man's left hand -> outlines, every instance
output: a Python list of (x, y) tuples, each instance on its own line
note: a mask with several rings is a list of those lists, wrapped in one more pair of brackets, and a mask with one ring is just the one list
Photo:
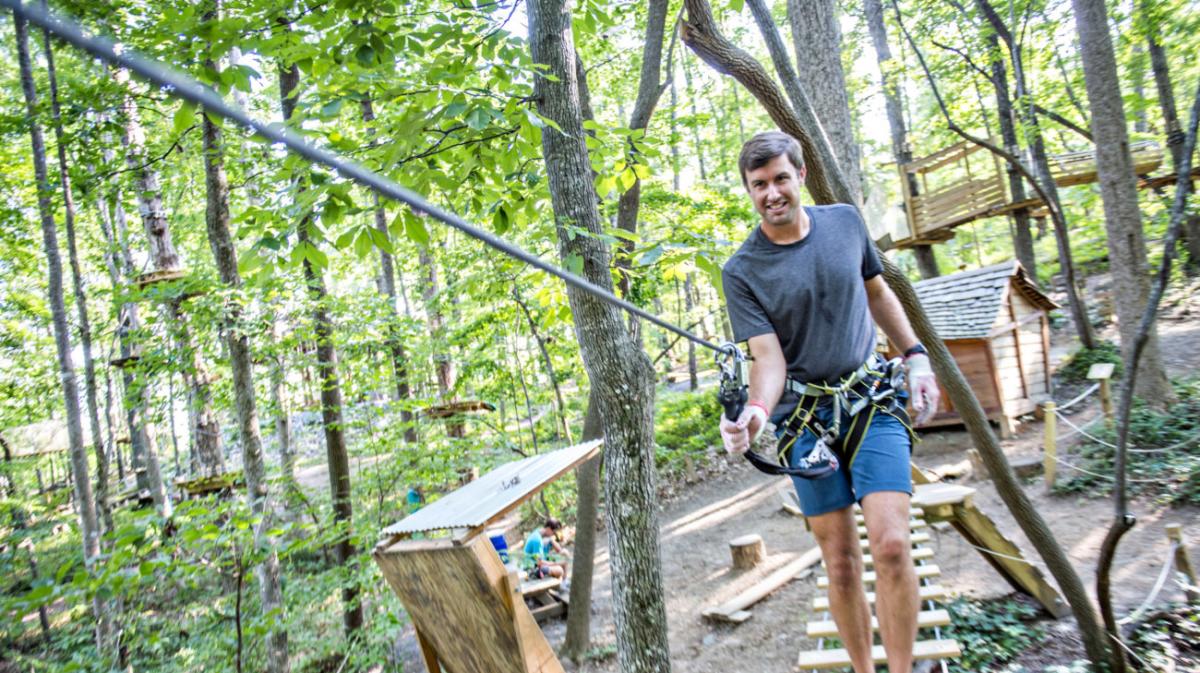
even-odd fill
[(908, 370), (908, 384), (913, 407), (917, 414), (914, 425), (919, 426), (931, 419), (938, 409), (940, 401), (940, 390), (927, 355), (922, 353), (916, 353), (905, 359)]

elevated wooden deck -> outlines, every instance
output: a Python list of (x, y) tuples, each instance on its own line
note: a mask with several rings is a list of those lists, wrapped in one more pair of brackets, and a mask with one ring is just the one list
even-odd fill
[[(921, 244), (932, 244), (953, 238), (955, 228), (980, 219), (1004, 215), (1021, 208), (1042, 209), (1046, 205), (1037, 197), (1014, 202), (1009, 194), (1007, 176), (1001, 162), (980, 147), (965, 140), (899, 167), (902, 184), (908, 184), (909, 176), (914, 176), (920, 186), (920, 193), (912, 196), (904, 189), (906, 211), (910, 232), (908, 236), (889, 241), (890, 247), (905, 248)], [(1098, 179), (1094, 150), (1054, 155), (1049, 160), (1051, 172), (1057, 185), (1063, 187), (1092, 183)], [(1144, 141), (1131, 144), (1135, 171), (1140, 176), (1146, 176), (1161, 166), (1163, 149), (1156, 142)], [(1153, 188), (1174, 182), (1175, 175), (1158, 178), (1142, 178), (1138, 187)]]

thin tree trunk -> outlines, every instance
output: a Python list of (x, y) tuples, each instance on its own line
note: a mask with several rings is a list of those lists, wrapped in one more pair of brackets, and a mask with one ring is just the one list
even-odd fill
[[(1145, 308), (1150, 282), (1138, 195), (1114, 53), (1107, 25), (1107, 13), (1103, 0), (1072, 0), (1091, 114), (1091, 129), (1096, 141), (1097, 172), (1104, 208), (1109, 256), (1123, 357), (1129, 361), (1137, 336), (1138, 322)], [(1159, 353), (1157, 330), (1151, 328), (1142, 357), (1143, 367), (1135, 393), (1150, 404), (1164, 407), (1174, 396)]]
[[(599, 455), (576, 468), (575, 472), (577, 489), (575, 545), (573, 557), (569, 603), (576, 608), (568, 612), (566, 631), (561, 653), (566, 658), (578, 664), (591, 646), (590, 625), (600, 475), (602, 459)], [(603, 421), (600, 416), (600, 404), (595, 398), (595, 387), (589, 393), (589, 401), (582, 433), (582, 442), (603, 438)]]
[[(689, 390), (695, 392), (698, 388), (698, 373), (696, 349), (696, 343), (688, 339), (687, 354), (687, 359), (689, 382)], [(684, 290), (684, 311), (686, 318), (683, 324), (687, 324), (691, 322), (694, 311), (693, 297), (694, 277), (694, 272), (690, 272), (685, 275)]]
[[(399, 327), (399, 318), (394, 264), (392, 255), (380, 248), (380, 273), (382, 293), (387, 297), (388, 307), (388, 336), (387, 343), (391, 356), (391, 362), (395, 384), (394, 399), (401, 405), (400, 416), (406, 443), (415, 444), (418, 440), (413, 412), (407, 407), (411, 398), (408, 368), (408, 359)], [(388, 236), (386, 211), (377, 192), (372, 192), (374, 221), (375, 227), (384, 237)], [(370, 96), (365, 94), (361, 102), (362, 116), (364, 122), (370, 125), (375, 121), (375, 115)], [(372, 125), (369, 132), (371, 136), (370, 146), (374, 148), (376, 131)]]
[(689, 100), (692, 120), (691, 127), (694, 147), (698, 165), (699, 176), (701, 182), (707, 181), (707, 174), (702, 140), (698, 125), (695, 121), (698, 116), (695, 94), (693, 88), (691, 71), (687, 58), (682, 58), (681, 65), (684, 75), (686, 93)]
[[(29, 127), (38, 198), (38, 205), (44, 249), (48, 266), (48, 293), (67, 428), (71, 469), (74, 479), (74, 493), (80, 520), (83, 557), (88, 570), (93, 570), (100, 551), (100, 528), (89, 475), (87, 452), (84, 444), (78, 388), (72, 357), (72, 348), (63, 291), (62, 267), (58, 244), (56, 224), (53, 218), (51, 195), (42, 130), (38, 117), (38, 105), (29, 53), (27, 23), (21, 12), (13, 12), (20, 77), (26, 105), (26, 120)], [(111, 624), (106, 606), (98, 594), (92, 597), (97, 640), (101, 648), (106, 648)]]
[[(267, 669), (270, 673), (288, 673), (290, 669), (288, 643), (276, 542), (268, 531), (273, 529), (273, 508), (263, 455), (255, 393), (248, 325), (244, 324), (242, 305), (236, 295), (240, 293), (242, 283), (237, 264), (237, 253), (230, 230), (229, 188), (224, 165), (221, 129), (204, 113), (202, 119), (206, 195), (206, 226), (209, 242), (222, 284), (234, 293), (226, 303), (223, 330), (228, 350), (242, 447), (243, 466), (250, 509), (258, 519), (254, 529), (255, 549), (266, 551), (263, 560), (255, 569), (260, 588), (261, 607), (267, 627), (264, 643)], [(214, 22), (219, 11), (219, 0), (211, 0), (205, 22)], [(218, 63), (210, 59), (205, 64), (210, 70), (219, 71)]]
[[(337, 355), (333, 340), (333, 323), (329, 313), (327, 292), (321, 271), (306, 257), (303, 262), (305, 280), (312, 306), (312, 316), (316, 337), (317, 363), (323, 423), (335, 524), (346, 527), (334, 544), (335, 562), (344, 568), (350, 564), (356, 552), (352, 539), (352, 518), (351, 481), (343, 419), (341, 386), (337, 368)], [(363, 625), (363, 612), (358, 596), (358, 588), (352, 579), (342, 588), (343, 624), (348, 638), (355, 637)], [(299, 68), (293, 64), (279, 69), (279, 81), (281, 104), (285, 125), (293, 118), (298, 96)], [(305, 215), (299, 222), (297, 231), (299, 246), (314, 246), (309, 237), (310, 215)]]
[[(125, 95), (123, 107), (125, 122), (126, 160), (130, 170), (135, 174), (140, 213), (149, 248), (151, 259), (157, 272), (178, 271), (181, 267), (180, 259), (172, 239), (167, 215), (163, 205), (159, 177), (156, 170), (147, 166), (145, 151), (145, 135), (136, 106), (131, 96)], [(225, 469), (219, 422), (214, 409), (208, 374), (200, 353), (194, 346), (186, 320), (182, 314), (180, 298), (173, 298), (165, 303), (169, 326), (177, 343), (181, 355), (187, 359), (189, 365), (184, 371), (184, 380), (190, 383), (192, 406), (192, 441), (193, 455), (197, 457), (203, 474), (209, 476), (223, 473)], [(119, 70), (118, 81), (127, 81), (128, 74)]]
[(283, 349), (280, 345), (279, 320), (277, 316), (272, 320), (270, 342), (270, 391), (275, 421), (276, 436), (280, 457), (281, 473), (285, 486), (285, 492), (290, 498), (297, 487), (295, 469), (295, 451), (293, 445), (292, 426), (285, 385), (286, 371), (286, 360)]
[[(1162, 11), (1146, 0), (1140, 0), (1138, 9), (1145, 30), (1149, 55), (1165, 129), (1167, 146), (1172, 158), (1172, 170), (1180, 177), (1179, 168), (1182, 164), (1184, 137), (1177, 110), (1165, 46), (1161, 42), (1159, 23)], [(1191, 276), (1200, 275), (1200, 215), (1194, 213), (1187, 216), (1180, 236), (1188, 253), (1183, 265), (1184, 272)]]
[[(863, 194), (859, 147), (855, 139), (852, 118), (842, 64), (841, 32), (837, 14), (838, 3), (834, 0), (787, 0), (787, 17), (790, 24), (796, 63), (806, 66), (796, 73), (800, 83), (808, 94), (838, 160), (838, 164), (857, 203), (861, 205)], [(773, 21), (764, 0), (747, 0), (761, 30), (774, 30)], [(770, 20), (770, 29), (765, 25)]]
[[(987, 0), (975, 0), (976, 6), (995, 33), (1005, 44), (1011, 59), (1016, 92), (1015, 104), (1024, 126), (1024, 130), (1034, 162), (1035, 174), (1028, 179), (1049, 210), (1055, 230), (1059, 260), (1074, 326), (1084, 348), (1095, 349), (1098, 343), (1087, 314), (1085, 301), (1075, 275), (1069, 232), (1050, 165), (1035, 109), (1035, 103), (1027, 85), (1023, 64), (1021, 44), (1017, 43), (1011, 31)], [(1015, 158), (1007, 159), (1010, 166), (1028, 172)]]
[[(1008, 87), (1007, 72), (1003, 60), (998, 54), (999, 44), (996, 38), (992, 35), (988, 41), (992, 51), (997, 54), (992, 60), (991, 69), (991, 80), (995, 92), (998, 122), (1005, 148), (1010, 154), (1019, 155), (1020, 151), (1014, 120), (1014, 113)], [(1013, 211), (1010, 215), (1014, 227), (1013, 242), (1015, 255), (1033, 281), (1037, 283), (1036, 260), (1030, 223), (1029, 209), (1024, 207)], [(1023, 180), (1019, 170), (1011, 165), (1007, 165), (1010, 201), (1017, 204), (1027, 199)]]
[[(671, 670), (657, 525), (653, 425), (654, 391), (653, 371), (648, 359), (626, 330), (620, 310), (573, 287), (567, 289), (585, 366), (603, 415), (606, 443), (604, 458), (609, 479), (605, 480), (606, 501), (620, 505), (606, 508), (613, 587), (613, 606), (619, 668), (627, 673), (667, 673)], [(550, 77), (535, 80), (535, 94), (540, 113), (555, 122), (563, 131), (544, 129), (542, 141), (561, 257), (576, 256), (583, 260), (583, 276), (605, 289), (612, 287), (607, 246), (596, 236), (603, 230), (584, 140), (568, 8), (552, 0), (532, 0), (528, 4), (532, 61), (547, 64)], [(566, 224), (592, 232), (593, 236), (570, 236)]]
[[(881, 0), (863, 0), (864, 14), (877, 58), (891, 137), (893, 154), (898, 166), (902, 166), (912, 161), (912, 151), (908, 141), (906, 124), (900, 96), (900, 81), (894, 72), (895, 64), (888, 40)], [(940, 275), (935, 252), (932, 245), (922, 244), (911, 247), (921, 278), (928, 279)], [(919, 185), (915, 175), (905, 172), (906, 182), (902, 187), (907, 189), (911, 198), (919, 194)]]
[(534, 338), (539, 348), (549, 381), (555, 394), (556, 405), (559, 419), (559, 425), (565, 438), (569, 442), (573, 441), (566, 415), (566, 408), (560, 385), (557, 380), (552, 360), (546, 345), (546, 340), (541, 334), (529, 308), (521, 296), (516, 282), (514, 282), (512, 291), (514, 300), (522, 310)]
[[(977, 398), (923, 310), (915, 292), (905, 276), (889, 259), (881, 255), (885, 279), (899, 299), (918, 337), (928, 347), (935, 372), (950, 401), (963, 419), (974, 444), (979, 449), (1001, 497), (1058, 582), (1077, 619), (1089, 658), (1098, 665), (1107, 660), (1107, 645), (1087, 593), (1065, 554), (1046, 524), (1028, 498), (1006, 458)], [(683, 35), (685, 43), (719, 71), (732, 74), (749, 89), (784, 130), (795, 129), (802, 137), (796, 137), (808, 151), (805, 158), (812, 163), (824, 162), (828, 169), (809, 173), (809, 189), (818, 204), (845, 202), (849, 193), (834, 164), (829, 162), (832, 151), (818, 148), (813, 136), (795, 115), (788, 118), (783, 107), (778, 106), (782, 97), (769, 80), (755, 76), (753, 59), (728, 43), (717, 30), (710, 8), (705, 0), (685, 0), (688, 18)]]
[[(668, 0), (648, 0), (645, 35), (643, 45), (641, 70), (636, 101), (627, 127), (633, 131), (646, 129), (663, 91), (660, 81), (661, 77), (665, 19), (670, 4)], [(641, 180), (635, 173), (633, 184), (620, 195), (617, 212), (617, 227), (637, 237), (640, 202)], [(616, 266), (620, 277), (619, 286), (623, 297), (632, 301), (631, 259), (636, 243), (633, 237), (622, 240), (620, 252), (616, 256)], [(627, 170), (635, 170), (636, 166), (644, 165), (641, 153), (630, 139), (625, 148)], [(640, 320), (630, 315), (627, 324), (636, 341), (640, 341)]]
[(76, 244), (75, 216), (76, 212), (66, 155), (66, 145), (58, 93), (57, 74), (49, 31), (43, 31), (43, 48), (46, 61), (52, 115), (59, 169), (59, 176), (64, 208), (64, 221), (67, 237), (67, 246), (77, 313), (80, 344), (83, 358), (85, 397), (92, 440), (97, 462), (96, 487), (96, 499), (106, 530), (112, 530), (113, 525), (109, 496), (109, 447), (105, 444), (101, 428), (90, 322), (88, 313), (86, 292)]

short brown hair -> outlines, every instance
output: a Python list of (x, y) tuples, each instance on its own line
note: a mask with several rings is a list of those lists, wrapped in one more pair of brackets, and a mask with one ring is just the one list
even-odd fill
[(796, 169), (800, 171), (804, 166), (803, 151), (798, 141), (790, 135), (779, 131), (767, 131), (756, 134), (743, 145), (738, 161), (738, 165), (743, 184), (747, 186), (746, 175), (748, 171), (760, 168), (778, 156), (786, 155)]
[(548, 528), (554, 531), (558, 531), (562, 528), (562, 524), (557, 518), (551, 517), (544, 520), (543, 528)]

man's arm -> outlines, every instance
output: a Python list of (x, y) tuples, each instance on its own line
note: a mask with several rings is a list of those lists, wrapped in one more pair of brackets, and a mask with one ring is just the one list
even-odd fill
[(773, 332), (749, 338), (748, 344), (753, 361), (751, 363), (749, 379), (749, 400), (763, 403), (768, 413), (773, 410), (783, 393), (787, 371), (787, 364), (777, 335)]
[(869, 309), (874, 320), (902, 353), (919, 343), (898, 299), (884, 280), (881, 274), (864, 281), (867, 295)]
[[(874, 320), (903, 354), (919, 343), (898, 299), (880, 274), (864, 281), (870, 311)], [(915, 424), (920, 425), (931, 419), (937, 411), (941, 394), (930, 364), (928, 356), (921, 352), (904, 358), (908, 369), (908, 384), (913, 407), (917, 414)]]

